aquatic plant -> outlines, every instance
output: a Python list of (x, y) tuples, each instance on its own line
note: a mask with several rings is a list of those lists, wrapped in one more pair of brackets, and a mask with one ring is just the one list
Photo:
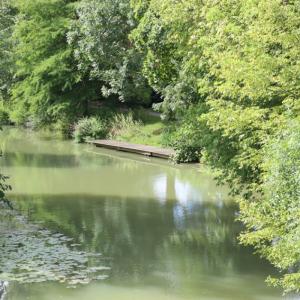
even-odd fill
[(30, 223), (25, 217), (19, 214), (14, 210), (8, 210), (2, 209), (0, 213), (0, 243), (1, 247), (0, 262), (0, 281), (9, 281), (24, 284), (51, 281), (59, 282), (65, 284), (69, 287), (75, 287), (81, 284), (87, 284), (95, 280), (103, 280), (109, 276), (105, 272), (110, 269), (102, 265), (101, 253), (89, 253), (78, 250), (78, 244), (74, 244), (72, 239), (60, 233), (54, 233), (47, 229), (41, 228), (39, 225)]

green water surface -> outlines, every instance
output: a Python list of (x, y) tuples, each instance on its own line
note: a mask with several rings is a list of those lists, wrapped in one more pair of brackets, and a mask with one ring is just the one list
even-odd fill
[(73, 289), (67, 288), (64, 284), (53, 282), (22, 284), (16, 283), (11, 285), (8, 299), (17, 300), (25, 299), (40, 300), (149, 300), (244, 299), (281, 299), (280, 291), (267, 287), (264, 281), (267, 275), (275, 271), (268, 264), (252, 253), (252, 249), (243, 248), (238, 244), (237, 237), (242, 228), (235, 220), (238, 212), (236, 205), (226, 196), (226, 189), (217, 187), (211, 175), (200, 166), (175, 166), (163, 160), (147, 158), (98, 148), (88, 145), (77, 145), (70, 141), (65, 141), (24, 130), (13, 128), (6, 128), (0, 134), (3, 156), (0, 163), (2, 172), (10, 176), (10, 183), (13, 189), (9, 196), (18, 206), (30, 221), (37, 223), (55, 233), (61, 233), (73, 239), (80, 251), (102, 253), (102, 264), (109, 268), (106, 272), (107, 278)]

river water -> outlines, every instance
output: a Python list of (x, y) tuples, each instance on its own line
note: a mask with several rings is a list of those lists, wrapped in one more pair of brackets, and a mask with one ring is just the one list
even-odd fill
[[(280, 291), (267, 287), (264, 281), (267, 275), (274, 273), (273, 268), (254, 254), (252, 250), (239, 245), (237, 239), (242, 227), (235, 219), (238, 212), (236, 205), (227, 196), (226, 189), (217, 187), (211, 175), (204, 168), (184, 165), (176, 166), (160, 159), (151, 159), (130, 154), (95, 148), (89, 145), (77, 145), (70, 141), (64, 141), (53, 137), (14, 128), (5, 128), (0, 134), (1, 147), (3, 154), (0, 163), (2, 172), (10, 176), (10, 183), (13, 189), (9, 196), (28, 221), (43, 227), (55, 234), (60, 234), (72, 239), (72, 243), (82, 252), (101, 253), (101, 263), (106, 267), (104, 276), (92, 282), (72, 288), (56, 281), (37, 283), (10, 283), (8, 299), (17, 300), (72, 300), (146, 300), (251, 299), (281, 299)], [(22, 252), (33, 251), (23, 245)], [(50, 248), (51, 255), (57, 250)], [(39, 260), (44, 260), (43, 256), (37, 256)]]

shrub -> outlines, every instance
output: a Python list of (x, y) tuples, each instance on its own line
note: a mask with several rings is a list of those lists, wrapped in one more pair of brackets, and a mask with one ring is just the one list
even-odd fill
[(202, 105), (196, 105), (198, 106), (193, 106), (186, 110), (186, 111), (181, 117), (180, 121), (172, 123), (164, 133), (163, 144), (172, 147), (176, 152), (174, 159), (177, 163), (184, 162), (199, 162), (201, 154), (202, 146), (201, 124), (198, 119), (203, 109)]
[(120, 136), (125, 136), (131, 134), (138, 134), (140, 128), (142, 124), (141, 122), (134, 119), (133, 114), (134, 113), (130, 112), (126, 114), (124, 114), (120, 113), (113, 116), (110, 126), (109, 137), (112, 139), (116, 138)]
[(300, 122), (295, 121), (265, 148), (263, 170), (264, 170), (263, 183), (263, 188), (264, 194), (261, 199), (251, 202), (245, 201), (241, 201), (241, 218), (247, 227), (246, 231), (241, 237), (241, 241), (247, 245), (253, 245), (263, 257), (265, 257), (282, 272), (281, 278), (267, 280), (273, 285), (283, 287), (286, 292), (296, 291), (300, 292), (300, 181)]
[(88, 118), (84, 118), (79, 120), (75, 126), (74, 130), (73, 135), (74, 138), (77, 143), (81, 143), (85, 141), (89, 138), (94, 138), (92, 139), (101, 138), (106, 138), (106, 137), (108, 133), (108, 129), (107, 122), (95, 117), (92, 117)]
[(68, 116), (61, 116), (61, 118), (55, 122), (54, 126), (53, 124), (54, 131), (60, 133), (58, 134), (65, 138), (69, 138), (72, 137), (73, 130), (73, 126), (71, 125), (75, 122), (72, 122), (72, 119), (67, 117)]
[(6, 125), (10, 124), (9, 114), (8, 113), (5, 109), (1, 108), (0, 109), (0, 125)]

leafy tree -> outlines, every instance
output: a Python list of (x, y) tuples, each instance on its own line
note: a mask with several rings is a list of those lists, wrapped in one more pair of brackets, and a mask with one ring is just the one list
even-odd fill
[[(295, 4), (276, 1), (244, 1), (228, 0), (203, 2), (195, 0), (190, 0), (182, 2), (150, 0), (143, 14), (137, 14), (141, 21), (132, 35), (138, 47), (145, 52), (144, 68), (146, 76), (154, 87), (166, 97), (163, 106), (176, 112), (179, 118), (178, 112), (185, 114), (187, 106), (202, 105), (202, 113), (198, 115), (199, 126), (189, 128), (198, 136), (198, 148), (204, 149), (206, 162), (223, 171), (223, 179), (234, 187), (237, 193), (240, 189), (240, 184), (248, 184), (249, 193), (260, 189), (260, 180), (261, 149), (270, 134), (274, 134), (285, 122), (284, 112), (291, 110), (294, 114), (298, 113), (299, 82), (294, 79), (300, 71), (297, 63), (299, 55), (297, 35), (299, 7)], [(140, 1), (133, 1), (134, 8), (141, 12)]]
[(15, 51), (16, 63), (16, 76), (18, 81), (13, 87), (12, 92), (13, 110), (11, 115), (12, 119), (20, 123), (31, 117), (37, 123), (49, 123), (65, 118), (69, 119), (74, 116), (84, 114), (87, 110), (87, 101), (91, 98), (95, 97), (96, 89), (92, 81), (85, 80), (84, 75), (78, 71), (74, 62), (73, 49), (68, 44), (66, 35), (70, 27), (71, 22), (76, 16), (73, 0), (19, 0), (16, 5), (19, 11), (19, 15), (18, 20), (14, 29), (14, 38), (17, 43)]
[(69, 34), (69, 41), (75, 48), (75, 54), (78, 64), (78, 68), (84, 73), (89, 73), (92, 79), (97, 79), (101, 87), (101, 95), (104, 97), (116, 97), (123, 102), (137, 102), (146, 103), (150, 101), (151, 91), (141, 72), (141, 56), (136, 50), (129, 39), (129, 34), (134, 27), (135, 23), (129, 3), (129, 0), (107, 0), (97, 1), (83, 0), (77, 8), (78, 19), (74, 23), (73, 30)]
[[(152, 86), (164, 96), (163, 110), (170, 115), (169, 111), (173, 112), (181, 127), (177, 127), (177, 133), (172, 143), (177, 146), (182, 159), (194, 157), (189, 151), (194, 147), (187, 147), (183, 137), (187, 137), (197, 151), (202, 150), (202, 161), (207, 163), (219, 171), (219, 181), (230, 185), (233, 194), (241, 194), (247, 199), (260, 198), (265, 189), (266, 176), (272, 171), (265, 168), (263, 162), (266, 155), (263, 149), (270, 139), (287, 126), (289, 119), (299, 116), (299, 79), (300, 71), (299, 62), (300, 48), (298, 36), (300, 6), (294, 1), (263, 0), (247, 1), (230, 0), (208, 1), (189, 0), (185, 1), (167, 1), (149, 0), (145, 5), (136, 0), (132, 4), (140, 21), (139, 25), (132, 35), (135, 42), (144, 55), (144, 72)], [(273, 233), (288, 242), (287, 246), (299, 252), (299, 241), (288, 238), (289, 234), (283, 231)], [(278, 266), (285, 259), (284, 252), (278, 252), (277, 261), (263, 251), (263, 255)], [(283, 282), (284, 289), (293, 290), (300, 286), (298, 280)], [(258, 204), (246, 215), (254, 217), (259, 213)], [(290, 201), (296, 206), (299, 200), (290, 196)], [(252, 242), (260, 248), (260, 242), (258, 238)], [(289, 214), (285, 205), (281, 213)], [(271, 208), (276, 211), (275, 205)]]
[(13, 68), (12, 47), (13, 47), (11, 38), (13, 25), (14, 24), (15, 14), (16, 13), (11, 4), (11, 0), (2, 0), (0, 3), (0, 100), (7, 100), (9, 92), (13, 79)]
[(265, 157), (263, 167), (265, 172), (263, 185), (264, 195), (259, 201), (242, 201), (241, 206), (241, 218), (247, 226), (247, 230), (241, 237), (242, 242), (248, 245), (252, 245), (265, 257), (285, 274), (279, 279), (268, 279), (272, 284), (281, 286), (287, 291), (300, 291), (300, 268), (299, 264), (300, 258), (300, 157), (300, 121), (289, 122), (289, 126), (274, 138), (264, 150)]
[(221, 1), (217, 6), (212, 0), (203, 11), (205, 31), (199, 32), (197, 46), (205, 50), (205, 58), (209, 63), (209, 76), (214, 76), (214, 81), (208, 84), (199, 78), (198, 85), (210, 89), (210, 93), (206, 100), (209, 110), (206, 114), (200, 117), (200, 121), (205, 123), (208, 129), (207, 134), (219, 133), (217, 148), (213, 143), (205, 144), (206, 159), (214, 166), (223, 170), (225, 180), (235, 186), (235, 192), (239, 192), (241, 184), (246, 184), (246, 196), (250, 196), (252, 192), (260, 192), (263, 153), (261, 150), (270, 135), (274, 135), (283, 126), (290, 115), (286, 116), (285, 112), (290, 111), (292, 115), (297, 115), (299, 111), (299, 82), (292, 79), (298, 76), (300, 69), (297, 63), (300, 54), (299, 49), (299, 42), (296, 38), (299, 21), (299, 6), (295, 4), (276, 1), (241, 1)]
[(132, 39), (139, 50), (144, 56), (143, 71), (150, 84), (157, 93), (161, 94), (164, 101), (156, 107), (164, 113), (164, 117), (169, 118), (175, 118), (182, 115), (186, 108), (199, 100), (199, 95), (197, 92), (197, 81), (194, 73), (189, 66), (190, 57), (193, 50), (189, 45), (189, 41), (193, 31), (197, 25), (197, 12), (193, 6), (194, 1), (175, 2), (170, 0), (165, 1), (153, 0), (146, 1), (132, 0), (131, 2), (136, 17), (139, 21), (138, 25), (131, 34)]

